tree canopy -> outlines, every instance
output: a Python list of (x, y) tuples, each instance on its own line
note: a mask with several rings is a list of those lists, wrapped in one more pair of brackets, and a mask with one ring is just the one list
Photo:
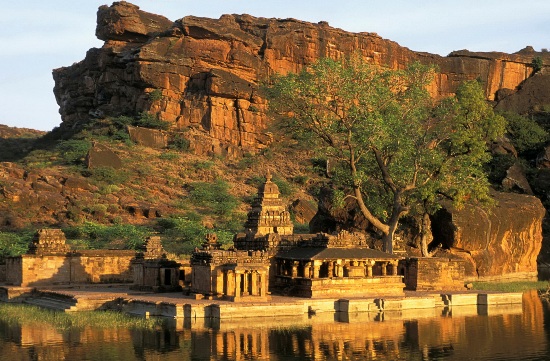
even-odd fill
[(357, 55), (342, 60), (322, 59), (297, 74), (275, 75), (265, 90), (270, 111), (284, 128), (301, 135), (314, 143), (317, 150), (338, 163), (333, 178), (340, 200), (350, 197), (354, 198), (366, 219), (384, 235), (385, 251), (393, 252), (393, 235), (402, 216), (413, 213), (421, 215), (433, 212), (438, 208), (438, 200), (445, 196), (459, 206), (469, 199), (487, 200), (489, 185), (483, 166), (490, 159), (487, 144), (505, 132), (505, 120), (496, 114), (485, 100), (480, 84), (475, 81), (464, 82), (459, 88), (455, 96), (436, 102), (429, 95), (427, 87), (434, 80), (435, 68), (415, 63), (403, 70), (393, 70), (368, 64)]

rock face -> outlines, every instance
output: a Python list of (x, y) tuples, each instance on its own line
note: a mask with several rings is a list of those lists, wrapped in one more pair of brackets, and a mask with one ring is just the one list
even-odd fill
[(537, 257), (540, 251), (542, 243), (542, 221), (545, 214), (545, 210), (539, 199), (528, 195), (495, 192), (493, 195), (497, 203), (492, 209), (486, 210), (471, 206), (459, 211), (450, 208), (439, 211), (434, 218), (432, 225), (434, 236), (434, 240), (466, 260), (466, 275), (473, 279), (532, 278), (536, 278), (537, 272)]
[(492, 100), (500, 89), (509, 89), (508, 94), (532, 74), (531, 62), (534, 56), (546, 56), (550, 54), (525, 52), (516, 54), (455, 52), (446, 57), (414, 52), (373, 33), (351, 33), (331, 27), (325, 22), (314, 24), (291, 19), (275, 19), (257, 18), (246, 15), (225, 15), (217, 20), (188, 16), (174, 22), (163, 17), (141, 11), (137, 6), (124, 2), (115, 2), (111, 7), (101, 6), (98, 12), (96, 35), (105, 42), (101, 49), (90, 49), (84, 60), (71, 66), (54, 70), (55, 93), (64, 125), (68, 127), (88, 122), (90, 118), (150, 112), (171, 123), (174, 129), (194, 129), (204, 140), (194, 140), (197, 154), (209, 149), (203, 144), (212, 144), (230, 154), (240, 150), (253, 151), (263, 147), (271, 141), (265, 132), (268, 120), (265, 114), (266, 103), (258, 94), (258, 84), (270, 74), (295, 72), (322, 57), (338, 58), (353, 52), (359, 52), (372, 63), (401, 69), (412, 61), (435, 64), (441, 69), (429, 90), (435, 98), (451, 95), (462, 80), (479, 78), (484, 81), (487, 98)]

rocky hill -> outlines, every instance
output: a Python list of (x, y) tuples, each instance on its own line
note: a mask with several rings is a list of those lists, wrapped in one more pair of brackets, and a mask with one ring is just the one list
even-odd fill
[[(0, 154), (0, 227), (3, 232), (20, 232), (42, 226), (64, 227), (75, 246), (88, 247), (87, 239), (107, 247), (129, 247), (128, 239), (159, 231), (175, 252), (188, 251), (199, 244), (205, 232), (215, 230), (228, 243), (233, 232), (240, 230), (249, 202), (267, 169), (271, 170), (294, 214), (303, 231), (320, 206), (313, 224), (315, 231), (368, 227), (350, 204), (348, 209), (333, 210), (324, 200), (323, 186), (327, 184), (326, 165), (298, 142), (270, 133), (271, 120), (266, 115), (266, 102), (257, 91), (260, 83), (272, 74), (294, 72), (323, 57), (338, 58), (357, 51), (374, 64), (401, 69), (413, 60), (438, 65), (439, 71), (429, 90), (436, 99), (452, 94), (462, 80), (482, 79), (487, 97), (499, 109), (539, 117), (539, 123), (549, 125), (549, 67), (533, 68), (533, 59), (539, 58), (550, 65), (550, 54), (526, 48), (516, 54), (455, 52), (446, 57), (412, 51), (373, 33), (349, 33), (323, 23), (313, 24), (291, 19), (269, 19), (227, 14), (216, 20), (189, 16), (175, 21), (141, 11), (137, 6), (121, 1), (99, 8), (96, 35), (105, 42), (101, 49), (90, 49), (82, 62), (54, 70), (55, 94), (62, 117), (61, 127), (35, 141), (22, 140), (22, 134), (5, 135), (3, 144), (13, 150)], [(485, 277), (517, 273), (532, 275), (542, 243), (541, 227), (544, 209), (538, 199), (528, 194), (533, 192), (549, 205), (550, 165), (548, 149), (524, 161), (533, 168), (525, 177), (512, 145), (505, 143), (495, 145), (494, 153), (512, 160), (504, 165), (495, 187), (527, 194), (495, 193), (502, 206), (492, 215), (479, 215), (480, 209), (462, 213), (449, 209), (434, 219), (441, 245), (467, 259), (470, 274)], [(403, 244), (414, 254), (414, 229), (402, 232)], [(492, 223), (494, 232), (481, 241), (479, 232)], [(522, 217), (509, 216), (517, 209), (523, 209)]]
[(189, 130), (186, 135), (191, 141), (191, 147), (198, 155), (213, 151), (232, 154), (261, 149), (272, 141), (266, 129), (269, 122), (265, 114), (265, 101), (257, 94), (258, 83), (271, 74), (294, 72), (323, 57), (338, 58), (357, 51), (372, 63), (395, 68), (403, 68), (412, 61), (435, 64), (440, 70), (430, 89), (434, 97), (443, 97), (452, 94), (460, 82), (469, 79), (482, 79), (488, 100), (495, 100), (504, 94), (509, 95), (533, 73), (532, 61), (536, 57), (544, 58), (544, 64), (550, 64), (550, 53), (538, 53), (529, 47), (515, 54), (493, 53), (473, 53), (465, 50), (454, 52), (446, 57), (412, 51), (373, 33), (352, 33), (331, 27), (325, 22), (314, 24), (292, 19), (275, 19), (257, 18), (247, 15), (224, 15), (219, 20), (188, 16), (175, 21), (142, 11), (136, 6), (126, 2), (115, 2), (111, 7), (103, 6), (98, 10), (96, 36), (105, 42), (102, 48), (89, 50), (84, 60), (71, 66), (54, 70), (55, 94), (65, 128), (89, 122), (91, 118), (150, 112), (171, 123), (173, 129)]

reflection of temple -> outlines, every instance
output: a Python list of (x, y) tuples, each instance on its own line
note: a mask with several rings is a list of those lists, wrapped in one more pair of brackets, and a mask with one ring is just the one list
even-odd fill
[(325, 297), (379, 295), (402, 295), (404, 286), (402, 276), (398, 275), (398, 263), (400, 257), (368, 248), (363, 235), (343, 231), (339, 235), (316, 234), (293, 234), (293, 227), (289, 214), (279, 197), (279, 190), (268, 172), (265, 183), (259, 187), (258, 194), (252, 205), (252, 209), (248, 214), (245, 233), (237, 234), (234, 239), (234, 249), (224, 251), (219, 248), (214, 235), (211, 235), (201, 250), (197, 250), (192, 257), (192, 291), (199, 294), (230, 299), (236, 301), (268, 298), (268, 291), (302, 297)]

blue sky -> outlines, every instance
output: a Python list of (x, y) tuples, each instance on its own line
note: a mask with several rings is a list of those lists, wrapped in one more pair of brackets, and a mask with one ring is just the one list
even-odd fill
[[(424, 0), (420, 1), (406, 0), (382, 1), (362, 0), (318, 1), (222, 0), (137, 0), (132, 2), (145, 11), (163, 15), (172, 20), (192, 15), (216, 18), (225, 13), (246, 14), (265, 17), (292, 18), (313, 22), (328, 21), (331, 26), (354, 32), (374, 32), (413, 50), (445, 55), (454, 50), (515, 52), (530, 44), (537, 50), (550, 47), (550, 0), (533, 0), (526, 2), (515, 0)], [(4, 2), (0, 15), (0, 124), (44, 130), (50, 130), (61, 122), (53, 91), (52, 69), (70, 65), (83, 59), (88, 48), (102, 46), (102, 42), (95, 38), (96, 11), (99, 5), (111, 4), (101, 0), (28, 0)]]

